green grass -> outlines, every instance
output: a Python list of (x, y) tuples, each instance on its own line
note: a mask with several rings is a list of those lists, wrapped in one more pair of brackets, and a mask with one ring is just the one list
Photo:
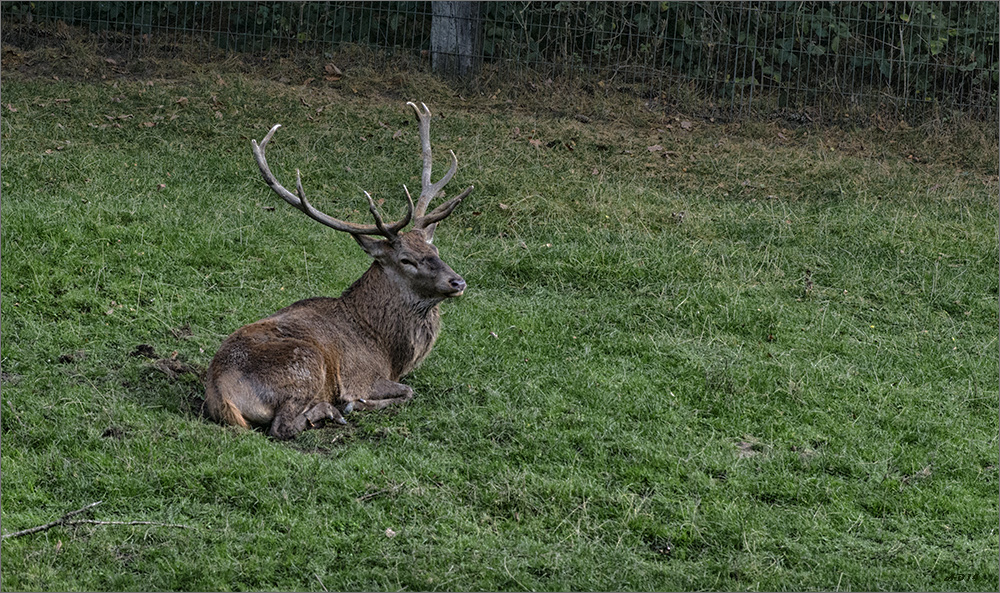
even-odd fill
[[(13, 76), (3, 81), (2, 514), (4, 533), (38, 525), (100, 499), (89, 517), (109, 521), (154, 521), (191, 527), (75, 525), (2, 541), (4, 590), (688, 590), (994, 590), (998, 581), (998, 220), (995, 140), (984, 157), (972, 138), (843, 130), (789, 130), (766, 124), (685, 126), (653, 114), (578, 120), (515, 110), (500, 102), (444, 96), (386, 97), (362, 90), (292, 87), (231, 74), (148, 81), (58, 82)], [(402, 211), (401, 183), (420, 184), (416, 129), (404, 101), (425, 100), (436, 115), (431, 132), (442, 172), (449, 147), (461, 161), (451, 192), (475, 183), (476, 191), (436, 234), (442, 255), (470, 284), (465, 297), (443, 305), (444, 328), (433, 355), (407, 379), (419, 396), (401, 410), (351, 415), (349, 426), (309, 431), (290, 443), (221, 427), (200, 416), (201, 384), (189, 374), (172, 380), (135, 349), (140, 343), (203, 368), (228, 333), (302, 297), (339, 294), (369, 263), (351, 239), (313, 223), (278, 200), (260, 180), (248, 146), (274, 123), (284, 123), (268, 151), (273, 171), (290, 184), (298, 167), (314, 204), (333, 215), (367, 223), (361, 190), (370, 190), (390, 217)]]

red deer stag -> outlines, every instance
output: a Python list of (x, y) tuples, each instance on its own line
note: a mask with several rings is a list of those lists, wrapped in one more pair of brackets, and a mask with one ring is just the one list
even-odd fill
[[(412, 399), (413, 388), (398, 382), (428, 355), (440, 330), (439, 305), (446, 298), (461, 296), (467, 283), (441, 259), (432, 241), (436, 224), (451, 214), (458, 204), (474, 190), (472, 186), (427, 214), (427, 206), (457, 171), (458, 159), (452, 151), (450, 169), (437, 183), (431, 183), (430, 113), (426, 105), (410, 103), (418, 119), (423, 162), (422, 190), (415, 208), (407, 188), (408, 213), (399, 221), (385, 224), (369, 194), (365, 192), (375, 225), (364, 225), (337, 220), (317, 210), (307, 201), (298, 171), (295, 195), (277, 182), (265, 159), (265, 147), (280, 125), (275, 125), (259, 144), (252, 140), (253, 154), (265, 181), (280, 197), (322, 225), (350, 234), (374, 260), (369, 269), (338, 298), (309, 298), (294, 303), (271, 316), (242, 327), (224, 341), (208, 368), (205, 406), (209, 415), (220, 423), (243, 427), (270, 425), (269, 434), (277, 439), (289, 439), (324, 419), (345, 423), (342, 414), (355, 409), (379, 409)], [(413, 219), (413, 229), (401, 231)]]

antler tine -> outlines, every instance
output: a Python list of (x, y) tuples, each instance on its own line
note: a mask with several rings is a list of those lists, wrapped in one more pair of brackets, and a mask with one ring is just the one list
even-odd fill
[(386, 228), (380, 215), (369, 192), (363, 191), (364, 194), (369, 204), (369, 209), (374, 218), (376, 226), (379, 230), (381, 234), (389, 238), (395, 237), (395, 233), (392, 233)]
[(369, 209), (375, 220), (376, 226), (382, 235), (391, 240), (396, 238), (399, 231), (407, 225), (412, 217), (414, 205), (411, 197), (404, 184), (404, 190), (408, 200), (408, 212), (401, 220), (386, 226), (370, 194), (366, 191), (364, 192), (369, 204)]
[(265, 151), (266, 146), (281, 124), (276, 124), (269, 131), (259, 145), (256, 140), (251, 140), (253, 153), (263, 178), (270, 188), (287, 202), (296, 208), (300, 208), (300, 200), (294, 195), (279, 184), (274, 176), (271, 172), (266, 160)]
[(418, 228), (424, 228), (437, 223), (450, 215), (463, 199), (473, 192), (474, 186), (469, 186), (459, 195), (441, 204), (430, 213), (422, 217), (415, 226)]
[(457, 170), (458, 164), (457, 157), (453, 150), (448, 150), (452, 158), (452, 163), (447, 173), (436, 183), (431, 186), (427, 192), (429, 196), (428, 201), (438, 194), (450, 180)]
[(423, 229), (428, 243), (433, 242), (433, 236), (437, 223), (449, 216), (452, 212), (461, 202), (465, 198), (473, 191), (474, 186), (470, 186), (459, 195), (438, 206), (431, 213), (419, 218), (414, 225), (414, 229)]
[(423, 164), (421, 180), (422, 190), (416, 205), (416, 218), (422, 217), (426, 211), (430, 201), (436, 193), (429, 191), (434, 188), (431, 181), (432, 165), (432, 155), (429, 132), (431, 115), (429, 108), (422, 102), (419, 107), (413, 101), (406, 104), (412, 107), (418, 119), (418, 126)]
[[(453, 150), (448, 150), (452, 158), (452, 162), (448, 171), (438, 182), (432, 185), (429, 190), (422, 188), (422, 193), (421, 198), (424, 198), (423, 193), (427, 194), (426, 199), (427, 203), (437, 195), (450, 180), (457, 170), (458, 163), (457, 158)], [(430, 111), (426, 104), (422, 103), (421, 104), (426, 115), (427, 125), (426, 123), (427, 132), (423, 135), (428, 138), (427, 143), (427, 151), (430, 152), (429, 141), (429, 135)], [(430, 168), (428, 167), (425, 175), (426, 179), (425, 186), (430, 183)]]
[(266, 146), (281, 124), (276, 124), (259, 144), (255, 140), (251, 140), (253, 153), (263, 178), (270, 188), (289, 204), (298, 209), (314, 220), (328, 227), (355, 235), (361, 234), (370, 235), (382, 235), (389, 239), (395, 238), (398, 231), (407, 225), (413, 216), (414, 206), (412, 200), (408, 195), (409, 208), (406, 216), (402, 219), (389, 225), (384, 224), (371, 199), (367, 194), (376, 225), (364, 225), (343, 221), (332, 217), (314, 208), (306, 198), (302, 184), (300, 171), (296, 169), (296, 182), (297, 196), (286, 189), (276, 180), (267, 163), (265, 153)]
[[(269, 141), (277, 130), (277, 129), (281, 127), (281, 124), (275, 124), (264, 137), (260, 144), (260, 149), (263, 151)], [(255, 143), (257, 142), (253, 141)]]
[(414, 213), (414, 203), (412, 199), (411, 195), (408, 189), (404, 183), (403, 185), (404, 192), (407, 198), (408, 204), (408, 210), (407, 214), (401, 222), (399, 229), (403, 228), (412, 218)]

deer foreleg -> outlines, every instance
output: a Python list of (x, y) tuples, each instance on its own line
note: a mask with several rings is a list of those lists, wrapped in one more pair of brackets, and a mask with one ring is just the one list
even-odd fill
[(302, 414), (306, 419), (309, 425), (311, 426), (322, 420), (333, 420), (340, 424), (346, 424), (346, 421), (338, 409), (328, 402), (320, 402), (305, 410)]
[(367, 398), (359, 399), (354, 402), (354, 409), (377, 410), (393, 405), (405, 403), (414, 397), (414, 390), (409, 386), (401, 383), (380, 379), (373, 384)]
[(346, 423), (338, 409), (328, 402), (319, 402), (296, 413), (297, 406), (292, 402), (286, 402), (275, 415), (269, 431), (270, 436), (279, 439), (291, 439), (307, 428), (312, 428), (318, 421), (329, 419), (345, 425)]

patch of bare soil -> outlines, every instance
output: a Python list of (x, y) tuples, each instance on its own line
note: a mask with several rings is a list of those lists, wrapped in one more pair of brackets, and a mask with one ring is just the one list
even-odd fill
[(4, 384), (11, 385), (17, 384), (22, 378), (22, 376), (16, 373), (0, 372), (0, 384)]
[(182, 360), (178, 351), (174, 351), (168, 357), (160, 357), (156, 352), (152, 345), (141, 343), (136, 346), (130, 354), (130, 356), (154, 359), (150, 367), (165, 374), (170, 381), (174, 381), (183, 374), (193, 374), (199, 381), (202, 381), (206, 369), (198, 365), (186, 362)]

